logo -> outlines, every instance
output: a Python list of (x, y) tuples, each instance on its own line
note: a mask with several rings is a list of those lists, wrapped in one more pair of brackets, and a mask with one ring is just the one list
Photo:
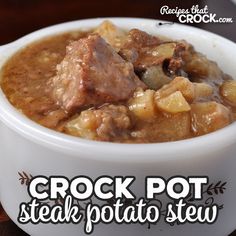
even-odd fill
[(160, 8), (160, 14), (163, 15), (176, 15), (180, 23), (233, 23), (233, 18), (229, 18), (217, 17), (218, 16), (214, 13), (210, 13), (207, 5), (206, 4), (203, 8), (199, 8), (199, 5), (194, 5), (189, 9), (181, 9), (177, 7), (175, 8), (170, 8), (169, 6), (165, 5)]

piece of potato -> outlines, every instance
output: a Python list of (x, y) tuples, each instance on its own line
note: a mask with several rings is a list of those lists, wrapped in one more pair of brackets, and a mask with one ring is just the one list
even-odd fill
[(119, 140), (124, 138), (128, 138), (129, 132), (130, 127), (131, 129), (131, 120), (129, 116), (129, 111), (126, 106), (120, 105), (105, 104), (97, 109), (94, 108), (83, 111), (76, 117), (65, 125), (65, 132), (72, 135), (84, 138), (89, 139), (104, 141), (110, 141)]
[(195, 94), (195, 89), (193, 83), (188, 80), (187, 78), (183, 77), (176, 77), (176, 78), (169, 83), (170, 84), (165, 85), (155, 93), (155, 100), (159, 100), (160, 99), (168, 96), (173, 93), (177, 91), (180, 91), (184, 97), (188, 102), (192, 102), (194, 100)]
[(161, 88), (162, 86), (171, 82), (171, 78), (166, 75), (163, 70), (162, 65), (156, 65), (158, 66), (154, 66), (147, 68), (147, 69), (142, 76), (142, 80), (148, 87), (148, 88), (156, 90)]
[(166, 59), (172, 58), (174, 55), (176, 47), (176, 43), (163, 43), (161, 44), (156, 47), (152, 49), (152, 55), (155, 56), (159, 57), (163, 57), (163, 60)]
[(181, 112), (183, 113), (170, 114), (167, 116), (160, 114), (155, 118), (155, 122), (151, 122), (151, 123), (147, 125), (148, 124), (144, 122), (142, 125), (137, 127), (131, 134), (133, 137), (138, 138), (145, 141), (146, 142), (163, 142), (179, 140), (191, 137), (191, 125), (190, 112)]
[(68, 114), (63, 110), (61, 109), (57, 109), (59, 110), (52, 111), (50, 112), (42, 118), (42, 119), (38, 122), (42, 125), (49, 128), (52, 128), (56, 129), (58, 126), (60, 122), (61, 121), (67, 118), (68, 116)]
[(145, 90), (147, 91), (139, 90), (134, 93), (133, 97), (129, 100), (128, 104), (129, 110), (139, 118), (144, 120), (153, 118), (156, 114), (156, 107), (154, 101), (154, 95), (155, 91), (151, 90)]
[(213, 87), (206, 83), (193, 83), (195, 88), (195, 99), (202, 97), (208, 97), (212, 95), (213, 93)]
[(99, 34), (100, 36), (104, 38), (106, 42), (110, 44), (111, 46), (115, 48), (116, 51), (120, 51), (119, 50), (123, 43), (125, 39), (126, 35), (126, 33), (122, 30), (116, 26), (111, 22), (107, 20), (106, 20), (97, 27), (94, 32)]
[(82, 112), (81, 113), (79, 116), (72, 120), (67, 123), (65, 127), (66, 133), (67, 133), (74, 136), (82, 137), (88, 139), (95, 139), (96, 135), (97, 121), (97, 119), (94, 112), (91, 110), (86, 110)]
[(171, 113), (175, 114), (173, 113), (185, 112), (190, 110), (190, 107), (188, 103), (185, 99), (180, 91), (176, 91), (168, 96), (160, 99), (156, 101), (157, 107), (161, 110), (165, 112)]
[(231, 113), (229, 109), (223, 105), (215, 102), (205, 102), (201, 103), (191, 104), (192, 129), (193, 131), (196, 135), (201, 135), (209, 133), (224, 127), (231, 123)]
[(235, 106), (236, 106), (236, 81), (232, 80), (228, 81), (227, 81), (222, 84), (220, 88), (220, 92), (223, 97), (230, 105)]

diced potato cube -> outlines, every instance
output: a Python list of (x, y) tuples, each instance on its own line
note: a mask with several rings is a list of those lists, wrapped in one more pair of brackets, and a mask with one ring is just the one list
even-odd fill
[(122, 44), (125, 39), (126, 33), (122, 30), (116, 26), (111, 22), (107, 20), (106, 20), (95, 29), (95, 32), (99, 34), (102, 37), (112, 46), (118, 51), (122, 45)]
[(144, 120), (153, 118), (156, 114), (156, 107), (154, 101), (154, 95), (155, 91), (151, 90), (147, 90), (145, 91), (141, 90), (136, 92), (135, 91), (133, 98), (130, 99), (128, 103), (129, 109), (129, 110), (133, 113), (139, 118)]
[(200, 103), (192, 104), (191, 106), (192, 128), (193, 132), (197, 135), (201, 135), (209, 133), (224, 127), (231, 123), (232, 119), (231, 118), (231, 113), (229, 109), (223, 105), (215, 102), (203, 102), (205, 103)]
[(190, 137), (191, 133), (191, 121), (189, 112), (184, 112), (180, 113), (177, 113), (169, 116), (168, 118), (166, 117), (163, 118), (163, 122), (161, 123), (159, 128), (157, 130), (159, 129), (160, 135), (162, 135), (163, 136), (159, 138), (164, 138), (165, 136), (166, 141), (179, 140), (184, 139)]
[(153, 122), (148, 125), (146, 123), (134, 130), (131, 135), (147, 142), (165, 142), (170, 141), (179, 140), (191, 137), (191, 125), (190, 112), (182, 112), (184, 113), (170, 114), (167, 116), (160, 114), (157, 116), (155, 122)]
[(213, 93), (213, 87), (206, 83), (194, 83), (195, 91), (195, 97), (196, 99), (202, 97), (208, 97), (212, 95)]
[(89, 110), (85, 110), (87, 111), (80, 112), (82, 113), (76, 118), (68, 122), (65, 127), (66, 133), (70, 134), (71, 135), (81, 137), (88, 139), (93, 139), (96, 137), (97, 119), (93, 111)]
[(230, 105), (235, 106), (236, 106), (236, 81), (232, 80), (231, 81), (227, 81), (223, 83), (220, 89), (221, 94), (223, 97)]
[(162, 43), (152, 50), (152, 54), (153, 56), (162, 57), (165, 59), (167, 59), (173, 57), (175, 52), (176, 47), (176, 43)]
[(176, 91), (168, 96), (160, 99), (156, 101), (157, 105), (157, 107), (161, 110), (166, 112), (173, 113), (185, 112), (190, 110), (190, 107), (188, 103), (185, 99), (180, 91)]
[(155, 93), (155, 99), (157, 100), (161, 98), (163, 98), (177, 91), (180, 91), (184, 97), (188, 102), (192, 102), (194, 100), (195, 94), (195, 89), (193, 83), (188, 80), (187, 78), (183, 77), (176, 77), (176, 78), (169, 83), (170, 84), (165, 85)]

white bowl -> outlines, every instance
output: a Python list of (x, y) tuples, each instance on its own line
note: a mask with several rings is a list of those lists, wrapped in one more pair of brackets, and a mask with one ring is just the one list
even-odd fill
[[(0, 199), (4, 208), (14, 222), (21, 228), (31, 235), (41, 236), (46, 235), (70, 236), (83, 235), (83, 224), (75, 225), (71, 224), (57, 225), (48, 224), (44, 225), (40, 224), (36, 225), (28, 224), (22, 225), (17, 222), (20, 203), (30, 201), (26, 186), (20, 185), (18, 172), (24, 172), (33, 176), (40, 175), (50, 176), (55, 175), (61, 175), (71, 178), (78, 175), (84, 175), (94, 178), (103, 175), (108, 175), (112, 176), (119, 175), (125, 176), (132, 175), (136, 176), (136, 181), (132, 190), (139, 196), (144, 196), (144, 184), (145, 176), (155, 175), (167, 178), (176, 175), (190, 176), (201, 175), (208, 175), (210, 182), (217, 183), (218, 181), (227, 182), (225, 193), (214, 196), (214, 201), (224, 205), (217, 220), (213, 225), (195, 224), (176, 225), (172, 227), (162, 221), (148, 230), (146, 225), (119, 225), (115, 224), (107, 225), (100, 224), (95, 227), (94, 235), (101, 236), (138, 235), (136, 236), (153, 235), (211, 235), (218, 236), (227, 235), (235, 229), (236, 206), (235, 202), (236, 192), (236, 160), (235, 156), (236, 148), (236, 122), (213, 133), (199, 137), (181, 141), (155, 144), (120, 144), (90, 141), (70, 136), (47, 129), (33, 122), (19, 112), (10, 104), (0, 89), (0, 155), (1, 159), (0, 170), (1, 175), (0, 184)], [(211, 59), (217, 62), (223, 71), (236, 78), (235, 62), (236, 44), (220, 36), (192, 27), (176, 24), (158, 26), (159, 20), (127, 18), (110, 18), (115, 24), (125, 29), (138, 28), (153, 34), (166, 36), (175, 39), (184, 39), (194, 45), (197, 50), (207, 55)], [(82, 20), (61, 24), (43, 29), (30, 34), (12, 43), (0, 47), (0, 69), (7, 59), (20, 49), (28, 44), (46, 36), (52, 35), (73, 30), (84, 30), (95, 27), (106, 18)]]

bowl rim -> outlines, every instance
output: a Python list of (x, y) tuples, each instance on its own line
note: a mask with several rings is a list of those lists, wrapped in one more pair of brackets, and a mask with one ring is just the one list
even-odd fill
[[(7, 99), (1, 88), (0, 91), (0, 120), (11, 129), (22, 135), (26, 138), (34, 142), (47, 147), (70, 155), (76, 158), (84, 156), (89, 159), (113, 162), (141, 162), (145, 163), (152, 162), (179, 160), (186, 158), (186, 154), (189, 153), (189, 158), (193, 158), (196, 156), (203, 156), (211, 152), (216, 152), (236, 143), (236, 122), (233, 123), (221, 129), (205, 135), (197, 137), (176, 141), (159, 143), (137, 144), (129, 144), (105, 142), (89, 140), (71, 136), (44, 127), (31, 120), (14, 108)], [(69, 31), (60, 29), (79, 24), (95, 26), (104, 20), (110, 20), (116, 23), (128, 21), (135, 22), (155, 23), (160, 22), (167, 22), (161, 20), (153, 19), (118, 17), (107, 17), (105, 18), (96, 18), (73, 21), (59, 24), (41, 29), (25, 36), (11, 43), (1, 47), (0, 50), (6, 51), (9, 50), (8, 57), (17, 52), (20, 48), (25, 46), (29, 43), (35, 41), (33, 38), (39, 39), (46, 36), (51, 33), (55, 35), (55, 31), (61, 33)], [(229, 40), (210, 32), (190, 26), (183, 25), (174, 23), (185, 30), (191, 29), (200, 33), (203, 33), (223, 41), (228, 44), (233, 44), (234, 48), (236, 44)], [(120, 157), (115, 159), (111, 158), (113, 154)], [(91, 156), (91, 151), (97, 154)], [(79, 25), (74, 28), (79, 28)], [(7, 61), (5, 60), (2, 66)]]

